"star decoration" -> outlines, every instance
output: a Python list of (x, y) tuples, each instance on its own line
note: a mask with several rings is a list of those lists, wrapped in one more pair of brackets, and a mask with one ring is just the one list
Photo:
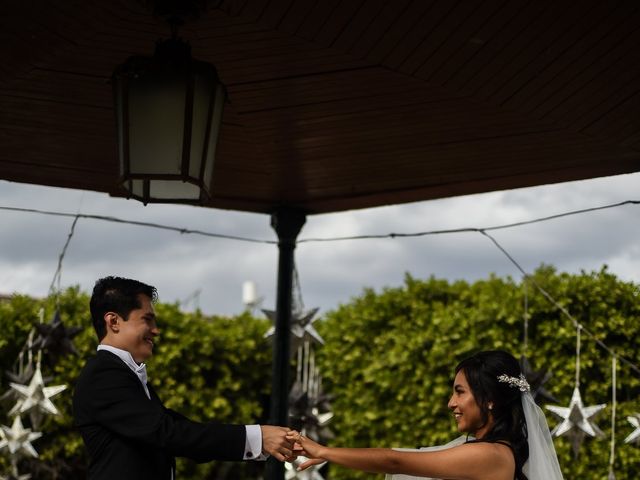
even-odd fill
[(0, 475), (0, 480), (28, 480), (32, 479), (30, 474), (19, 475), (9, 474), (11, 475), (7, 476)]
[(0, 425), (0, 451), (7, 448), (12, 456), (22, 454), (29, 455), (33, 457), (38, 457), (38, 454), (31, 444), (32, 441), (41, 437), (43, 433), (37, 432), (32, 432), (31, 429), (24, 429), (20, 416), (15, 416), (11, 429), (4, 425)]
[[(33, 376), (34, 372), (34, 363), (29, 362), (23, 370), (18, 373), (7, 371), (5, 372), (8, 378), (14, 383), (25, 385), (29, 383)], [(13, 389), (10, 389), (0, 396), (0, 401), (12, 402), (20, 399), (20, 397), (17, 391)], [(47, 377), (43, 377), (44, 383), (49, 383), (54, 377), (49, 376)]]
[(61, 320), (59, 312), (56, 310), (51, 324), (37, 324), (35, 327), (39, 335), (34, 342), (33, 347), (34, 350), (43, 350), (47, 355), (52, 365), (56, 363), (58, 358), (68, 354), (77, 354), (77, 351), (71, 339), (83, 329), (80, 327), (65, 327)]
[(546, 408), (559, 417), (563, 421), (552, 430), (552, 435), (558, 437), (566, 434), (570, 437), (574, 454), (577, 458), (579, 448), (585, 436), (600, 437), (604, 435), (602, 431), (594, 424), (592, 419), (602, 410), (606, 407), (606, 404), (584, 407), (578, 387), (576, 385), (568, 408), (556, 406), (546, 406)]
[(640, 443), (640, 414), (635, 414), (627, 417), (627, 421), (636, 429), (624, 439), (625, 443)]
[(521, 370), (530, 386), (532, 396), (535, 400), (540, 402), (542, 401), (558, 403), (558, 400), (545, 389), (544, 385), (553, 375), (547, 370), (534, 371), (531, 366), (527, 358), (523, 355), (520, 359)]
[(40, 367), (38, 364), (29, 385), (22, 385), (15, 383), (10, 383), (11, 388), (18, 394), (20, 398), (9, 413), (9, 415), (29, 413), (34, 428), (38, 428), (43, 413), (56, 415), (59, 413), (51, 399), (66, 389), (67, 385), (61, 385), (45, 387)]
[(28, 383), (32, 376), (34, 371), (33, 363), (28, 363), (27, 365), (21, 373), (16, 373), (8, 371), (5, 372), (7, 376), (12, 381), (16, 383), (24, 384)]
[[(296, 350), (299, 345), (305, 341), (309, 341), (316, 344), (324, 344), (324, 341), (320, 335), (313, 326), (313, 322), (318, 319), (313, 318), (320, 308), (315, 308), (305, 312), (301, 311), (296, 311), (292, 312), (291, 325), (291, 347), (292, 351)], [(276, 312), (271, 310), (263, 310), (262, 311), (275, 325), (276, 319)], [(275, 334), (275, 327), (273, 326), (265, 333), (265, 338), (269, 338)]]
[(304, 480), (324, 480), (324, 478), (319, 471), (327, 462), (311, 466), (303, 471), (296, 471), (297, 467), (309, 459), (303, 456), (300, 456), (292, 462), (285, 462), (285, 480), (291, 480), (295, 479)]
[(308, 392), (304, 392), (297, 381), (289, 394), (289, 412), (290, 424), (297, 430), (307, 432), (304, 434), (312, 439), (321, 443), (325, 443), (335, 437), (327, 426), (334, 415), (329, 404), (329, 395), (319, 394), (317, 398), (310, 396)]
[[(33, 363), (28, 363), (26, 367), (21, 373), (16, 373), (8, 371), (5, 372), (6, 374), (12, 382), (20, 384), (27, 384), (32, 377), (34, 372)], [(0, 397), (0, 401), (14, 401), (20, 398), (15, 390), (11, 389), (6, 392)]]

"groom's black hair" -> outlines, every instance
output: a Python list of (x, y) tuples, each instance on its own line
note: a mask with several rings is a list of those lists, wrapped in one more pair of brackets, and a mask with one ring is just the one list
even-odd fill
[(105, 313), (110, 312), (114, 312), (120, 315), (126, 322), (131, 311), (135, 309), (142, 308), (138, 296), (141, 294), (147, 296), (152, 301), (156, 301), (157, 297), (157, 291), (155, 287), (148, 285), (136, 280), (119, 277), (108, 276), (97, 280), (95, 284), (90, 302), (90, 308), (93, 326), (100, 342), (105, 337), (106, 333), (106, 327), (104, 317)]
[[(508, 442), (513, 451), (516, 465), (516, 480), (528, 480), (522, 469), (529, 456), (527, 425), (521, 400), (522, 393), (519, 389), (497, 380), (500, 375), (518, 378), (521, 374), (520, 364), (510, 353), (500, 350), (478, 352), (460, 362), (456, 368), (456, 373), (463, 371), (470, 388), (480, 409), (483, 426), (487, 424), (491, 412), (494, 422), (492, 428), (478, 441), (489, 442), (503, 441)], [(488, 408), (491, 402), (492, 409)]]

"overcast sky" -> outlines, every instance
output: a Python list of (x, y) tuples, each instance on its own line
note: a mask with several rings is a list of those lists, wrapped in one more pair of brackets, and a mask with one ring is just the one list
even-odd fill
[[(265, 308), (274, 308), (277, 259), (277, 246), (203, 237), (80, 218), (63, 263), (62, 286), (79, 285), (88, 292), (97, 278), (107, 275), (132, 277), (157, 286), (161, 301), (169, 302), (191, 300), (185, 307), (192, 310), (197, 304), (193, 294), (200, 292), (197, 305), (208, 314), (235, 314), (243, 311), (242, 286), (244, 281), (255, 281)], [(330, 310), (360, 294), (365, 287), (400, 286), (406, 271), (419, 279), (433, 275), (451, 280), (485, 278), (492, 273), (519, 278), (519, 272), (487, 238), (477, 233), (457, 233), (408, 239), (357, 240), (323, 243), (303, 243), (297, 247), (296, 258), (305, 306)], [(300, 238), (415, 232), (470, 227), (486, 227), (640, 198), (640, 173), (582, 181), (308, 217)], [(640, 283), (640, 205), (630, 205), (491, 233), (529, 272), (542, 263), (552, 264), (562, 271), (598, 270), (606, 263), (619, 278)], [(0, 180), (0, 207), (16, 207), (110, 216), (267, 240), (276, 238), (266, 215), (171, 205), (143, 205), (134, 200), (114, 199), (104, 194), (13, 183)], [(0, 294), (17, 292), (41, 297), (46, 295), (56, 269), (58, 258), (74, 219), (0, 210)]]

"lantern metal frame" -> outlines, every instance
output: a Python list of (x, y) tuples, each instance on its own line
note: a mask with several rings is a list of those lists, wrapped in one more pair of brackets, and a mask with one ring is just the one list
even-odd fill
[[(157, 42), (154, 57), (132, 56), (114, 70), (112, 79), (117, 121), (120, 168), (120, 183), (126, 190), (129, 198), (134, 198), (146, 203), (183, 203), (204, 205), (210, 198), (213, 168), (217, 143), (222, 124), (223, 106), (227, 99), (226, 88), (220, 81), (215, 67), (208, 63), (191, 59), (191, 46), (174, 35), (171, 39)], [(182, 135), (179, 170), (169, 168), (164, 172), (143, 172), (133, 168), (138, 160), (132, 159), (131, 116), (131, 97), (141, 85), (154, 87), (171, 84), (181, 96), (180, 88), (184, 88), (184, 112), (182, 125), (168, 126), (175, 129), (176, 140)], [(196, 120), (204, 123), (204, 137), (194, 139), (194, 106), (200, 100), (196, 99), (196, 82), (205, 86), (207, 97), (206, 119)], [(178, 185), (188, 183), (198, 187), (199, 195), (158, 195), (155, 190), (160, 186)], [(201, 149), (200, 159), (194, 157), (194, 145)], [(176, 159), (165, 158), (157, 160), (169, 165)], [(175, 122), (173, 118), (167, 118), (166, 122)], [(144, 150), (142, 146), (137, 146), (136, 151)], [(200, 166), (191, 163), (200, 161)], [(137, 124), (136, 128), (146, 128)]]

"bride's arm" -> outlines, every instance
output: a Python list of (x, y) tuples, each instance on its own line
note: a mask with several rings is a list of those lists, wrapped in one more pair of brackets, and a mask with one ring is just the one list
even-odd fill
[[(486, 443), (472, 443), (434, 452), (407, 452), (381, 448), (335, 448), (322, 446), (302, 436), (298, 441), (304, 451), (300, 453), (313, 459), (321, 459), (350, 468), (375, 473), (401, 474), (417, 476), (444, 478), (455, 480), (475, 480), (481, 478), (499, 478), (504, 474), (508, 477), (514, 466), (512, 455), (506, 446)], [(300, 465), (303, 469), (318, 462), (311, 460)]]

